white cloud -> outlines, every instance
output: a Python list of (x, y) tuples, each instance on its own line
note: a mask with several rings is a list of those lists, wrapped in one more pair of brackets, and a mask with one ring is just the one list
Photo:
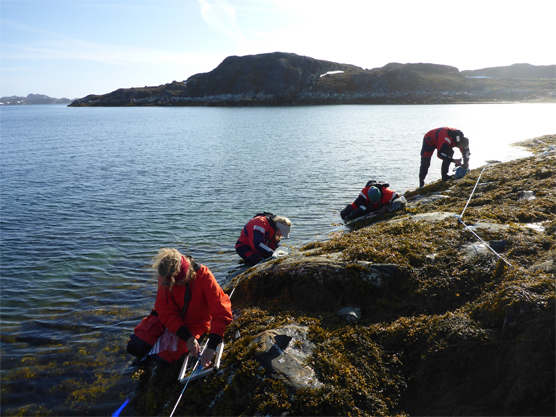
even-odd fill
[(197, 0), (200, 6), (201, 14), (204, 20), (209, 26), (212, 29), (222, 34), (226, 37), (235, 42), (240, 42), (244, 40), (242, 33), (236, 19), (236, 13), (234, 7), (230, 4), (228, 0)]

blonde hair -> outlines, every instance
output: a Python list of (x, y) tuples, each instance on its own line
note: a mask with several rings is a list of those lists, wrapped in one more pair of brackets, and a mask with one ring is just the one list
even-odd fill
[(274, 220), (279, 223), (285, 224), (286, 226), (291, 227), (292, 225), (291, 221), (287, 218), (282, 216), (275, 216), (275, 218)]
[[(275, 215), (274, 220), (276, 223), (280, 223), (287, 226), (291, 228), (292, 224), (290, 220), (288, 218), (281, 216), (276, 216)], [(282, 235), (278, 236), (275, 237), (275, 238), (277, 242), (280, 242), (282, 238)]]
[[(180, 273), (181, 269), (182, 255), (178, 250), (171, 248), (162, 248), (152, 260), (152, 267), (157, 275), (163, 279), (159, 279), (159, 286), (169, 286), (169, 291), (171, 292), (174, 285), (176, 285), (175, 277)], [(191, 257), (186, 257), (189, 264), (189, 269), (185, 279), (177, 283), (177, 285), (184, 285), (189, 281), (196, 279), (196, 273), (193, 267), (194, 263)]]

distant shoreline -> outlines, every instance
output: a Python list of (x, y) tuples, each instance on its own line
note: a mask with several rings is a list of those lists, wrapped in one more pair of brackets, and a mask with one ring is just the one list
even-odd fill
[(44, 95), (38, 94), (30, 94), (26, 97), (18, 96), (6, 96), (0, 98), (0, 106), (11, 106), (34, 105), (67, 104), (71, 104), (73, 100), (65, 98), (55, 98)]

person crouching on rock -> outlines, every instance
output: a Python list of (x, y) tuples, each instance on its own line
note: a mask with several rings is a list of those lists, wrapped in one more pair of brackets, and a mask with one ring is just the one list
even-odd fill
[[(388, 183), (371, 180), (367, 183), (353, 203), (347, 205), (340, 213), (341, 217), (344, 221), (352, 220), (375, 212), (377, 214), (385, 212), (394, 201), (395, 200), (401, 197), (398, 193), (390, 189)], [(395, 209), (394, 207), (389, 210)]]
[(263, 213), (257, 213), (244, 227), (236, 244), (236, 252), (248, 265), (253, 266), (265, 259), (271, 258), (279, 245), (282, 238), (288, 238), (292, 225), (291, 221), (287, 217), (276, 216), (270, 213), (265, 212)]
[[(448, 127), (442, 127), (427, 132), (424, 137), (421, 152), (421, 159), (419, 177), (419, 186), (422, 187), (430, 166), (432, 155), (436, 149), (438, 158), (442, 159), (441, 171), (442, 181), (446, 181), (454, 177), (448, 175), (449, 167), (453, 161), (456, 167), (462, 166), (466, 170), (468, 170), (470, 153), (469, 148), (469, 140), (464, 135), (462, 131)], [(463, 159), (463, 165), (460, 159), (453, 159), (454, 151), (453, 147), (457, 147), (461, 152)]]
[(209, 366), (217, 346), (222, 340), (226, 328), (233, 320), (230, 298), (223, 291), (210, 271), (206, 266), (195, 263), (193, 258), (184, 256), (177, 249), (163, 248), (153, 259), (152, 266), (158, 276), (158, 289), (154, 309), (135, 329), (127, 345), (127, 352), (140, 358), (150, 354), (155, 361), (167, 364), (175, 362), (186, 352), (195, 357), (199, 357), (201, 351), (198, 340), (204, 333), (208, 333), (208, 342), (201, 356), (201, 367)]

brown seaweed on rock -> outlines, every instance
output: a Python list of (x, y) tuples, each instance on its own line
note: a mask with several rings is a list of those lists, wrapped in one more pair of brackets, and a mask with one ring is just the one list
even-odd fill
[[(175, 415), (466, 415), (555, 415), (555, 356), (556, 156), (554, 152), (476, 169), (459, 181), (435, 183), (406, 194), (407, 207), (384, 218), (307, 246), (288, 257), (253, 267), (233, 281), (236, 317), (224, 336), (227, 343), (219, 373), (189, 385)], [(180, 363), (161, 371), (141, 370), (141, 387), (135, 399), (135, 410), (142, 415), (169, 415), (183, 387), (176, 382)], [(277, 366), (281, 362), (307, 367), (307, 384), (292, 384), (288, 369)], [(360, 318), (348, 320), (335, 313), (349, 305), (361, 312)], [(461, 214), (480, 175), (481, 179), (461, 221), (456, 216)], [(556, 135), (541, 138), (551, 146), (556, 145)], [(484, 247), (497, 243), (498, 256)]]

